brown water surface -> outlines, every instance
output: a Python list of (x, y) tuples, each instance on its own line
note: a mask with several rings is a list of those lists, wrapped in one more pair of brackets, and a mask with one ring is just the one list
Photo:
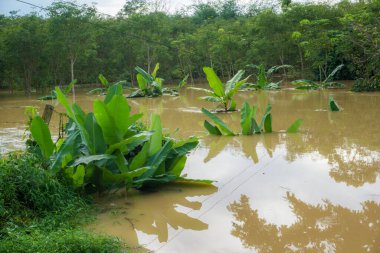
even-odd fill
[[(157, 252), (353, 252), (380, 252), (380, 93), (352, 93), (345, 90), (327, 91), (310, 91), (285, 90), (270, 92), (239, 92), (237, 98), (239, 107), (245, 100), (260, 107), (257, 116), (261, 116), (267, 102), (271, 102), (274, 133), (251, 136), (227, 137), (208, 136), (203, 127), (204, 116), (199, 112), (201, 107), (213, 108), (211, 104), (196, 99), (203, 93), (186, 89), (180, 97), (142, 98), (128, 100), (134, 110), (149, 114), (153, 112), (160, 114), (164, 125), (170, 133), (180, 129), (175, 135), (179, 138), (195, 135), (203, 136), (200, 146), (190, 154), (184, 173), (190, 178), (215, 180), (214, 187), (198, 187), (170, 185), (154, 193), (140, 193), (135, 191), (114, 193), (97, 200), (97, 205), (101, 211), (96, 221), (86, 228), (99, 232), (114, 235), (126, 240), (133, 248), (141, 244), (145, 249)], [(0, 153), (21, 148), (24, 118), (23, 110), (26, 105), (43, 106), (45, 102), (39, 102), (32, 98), (0, 96)], [(240, 128), (240, 113), (218, 114), (237, 132)], [(300, 133), (287, 135), (284, 131), (297, 117), (305, 120)], [(77, 96), (77, 102), (87, 110), (91, 110), (93, 101), (100, 97), (83, 94)], [(333, 96), (344, 111), (331, 113), (327, 105), (329, 95)], [(55, 132), (58, 124), (58, 117), (54, 116), (52, 126)], [(143, 119), (149, 122), (149, 115)], [(57, 106), (55, 110), (60, 111), (61, 107)]]

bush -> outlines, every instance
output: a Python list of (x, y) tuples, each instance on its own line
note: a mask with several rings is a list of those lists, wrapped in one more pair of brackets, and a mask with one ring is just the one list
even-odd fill
[(117, 239), (90, 234), (77, 228), (79, 224), (86, 220), (90, 209), (85, 200), (47, 171), (43, 169), (41, 160), (38, 155), (27, 153), (17, 154), (13, 153), (4, 158), (0, 158), (0, 252), (121, 252), (121, 243)]
[(0, 160), (0, 225), (13, 217), (17, 217), (22, 220), (36, 218), (42, 218), (48, 214), (55, 213), (69, 217), (73, 214), (86, 207), (85, 201), (69, 188), (66, 187), (42, 168), (40, 160), (38, 156), (28, 153), (22, 154), (11, 154), (6, 158)]
[(365, 92), (380, 91), (380, 79), (376, 78), (371, 78), (373, 79), (357, 79), (354, 84), (352, 88), (352, 91), (357, 92)]

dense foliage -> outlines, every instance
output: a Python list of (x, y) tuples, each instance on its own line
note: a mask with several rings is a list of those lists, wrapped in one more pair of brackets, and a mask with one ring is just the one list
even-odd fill
[(77, 227), (85, 220), (85, 215), (90, 210), (86, 201), (60, 180), (46, 171), (39, 156), (30, 152), (18, 154), (9, 154), (5, 157), (0, 159), (0, 252), (119, 252), (121, 245), (117, 240), (90, 234)]
[[(180, 176), (186, 164), (187, 153), (198, 145), (198, 139), (194, 137), (183, 140), (177, 140), (163, 134), (160, 116), (153, 114), (151, 118), (151, 124), (149, 128), (138, 121), (144, 115), (140, 113), (132, 114), (131, 108), (123, 94), (123, 90), (120, 84), (110, 86), (103, 102), (95, 99), (93, 106), (93, 112), (87, 113), (76, 103), (70, 104), (66, 97), (58, 87), (56, 89), (57, 99), (63, 105), (70, 120), (66, 128), (67, 136), (53, 143), (49, 129), (41, 117), (36, 116), (32, 119), (30, 129), (33, 139), (36, 143), (36, 148), (46, 162), (49, 171), (53, 174), (60, 174), (69, 180), (74, 187), (86, 190), (95, 190), (100, 192), (107, 188), (111, 188), (124, 186), (128, 189), (132, 187), (143, 190), (157, 187), (158, 185), (174, 181), (190, 181)], [(201, 183), (210, 183), (208, 180)]]
[(308, 4), (283, 1), (280, 8), (277, 1), (263, 1), (239, 6), (236, 0), (225, 0), (220, 2), (199, 3), (184, 11), (179, 11), (174, 14), (165, 14), (159, 5), (153, 6), (146, 1), (128, 1), (117, 17), (110, 17), (97, 13), (93, 7), (81, 6), (68, 2), (55, 2), (48, 7), (49, 11), (20, 16), (16, 13), (6, 16), (0, 16), (0, 87), (21, 88), (28, 93), (33, 90), (65, 84), (76, 78), (80, 84), (97, 82), (97, 73), (102, 73), (112, 81), (126, 80), (136, 86), (136, 77), (135, 66), (140, 66), (151, 74), (155, 62), (161, 62), (160, 76), (168, 81), (179, 80), (188, 74), (191, 81), (197, 78), (203, 78), (202, 66), (210, 66), (224, 79), (230, 79), (241, 69), (245, 69), (248, 64), (264, 64), (264, 67), (288, 64), (294, 66), (294, 70), (289, 73), (297, 78), (323, 81), (336, 66), (345, 64), (335, 79), (368, 79), (379, 76), (380, 62), (379, 38), (380, 20), (380, 0), (374, 0), (352, 2), (345, 0), (335, 4), (317, 3)]

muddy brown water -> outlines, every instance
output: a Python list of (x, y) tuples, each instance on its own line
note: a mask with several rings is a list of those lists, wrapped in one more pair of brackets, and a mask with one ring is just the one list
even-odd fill
[[(201, 107), (212, 108), (212, 104), (196, 99), (203, 93), (185, 89), (180, 97), (166, 97), (150, 99), (141, 98), (128, 100), (135, 111), (143, 112), (147, 115), (153, 112), (160, 114), (167, 131), (172, 132), (179, 128), (176, 136), (180, 138), (193, 135), (202, 136), (200, 146), (190, 154), (184, 173), (190, 178), (215, 180), (214, 187), (200, 187), (173, 185), (165, 187), (154, 193), (141, 193), (134, 191), (113, 193), (96, 200), (100, 212), (95, 222), (87, 226), (89, 230), (116, 236), (124, 240), (137, 252), (153, 251), (160, 252), (376, 252), (380, 251), (380, 93), (352, 93), (346, 90), (308, 91), (289, 90), (257, 92), (250, 91), (237, 93), (238, 106), (245, 100), (260, 107), (257, 115), (261, 116), (267, 102), (271, 102), (274, 133), (243, 137), (209, 137), (203, 128), (204, 117), (200, 112)], [(30, 98), (0, 95), (0, 152), (23, 148), (21, 137), (25, 120), (23, 110), (26, 105), (43, 106), (45, 102), (36, 101), (34, 97)], [(240, 128), (240, 113), (218, 114), (237, 132)], [(82, 93), (76, 99), (86, 110), (91, 110), (92, 102), (99, 97)], [(284, 131), (297, 117), (304, 120), (300, 133), (287, 135)], [(343, 111), (329, 112), (327, 103), (329, 95), (333, 95)], [(57, 131), (58, 117), (53, 116), (52, 130)], [(58, 112), (63, 109), (57, 105)], [(143, 120), (150, 121), (148, 116)]]

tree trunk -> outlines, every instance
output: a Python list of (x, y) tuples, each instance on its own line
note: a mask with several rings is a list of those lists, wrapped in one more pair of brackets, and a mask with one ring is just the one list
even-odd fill
[(304, 76), (304, 63), (302, 51), (301, 47), (298, 45), (299, 54), (301, 66), (301, 77), (303, 80)]
[[(76, 57), (74, 56), (70, 56), (70, 63), (71, 77), (71, 81), (75, 80), (74, 79), (74, 67), (76, 59)], [(74, 84), (72, 88), (73, 98), (73, 102), (75, 102), (75, 86)]]

